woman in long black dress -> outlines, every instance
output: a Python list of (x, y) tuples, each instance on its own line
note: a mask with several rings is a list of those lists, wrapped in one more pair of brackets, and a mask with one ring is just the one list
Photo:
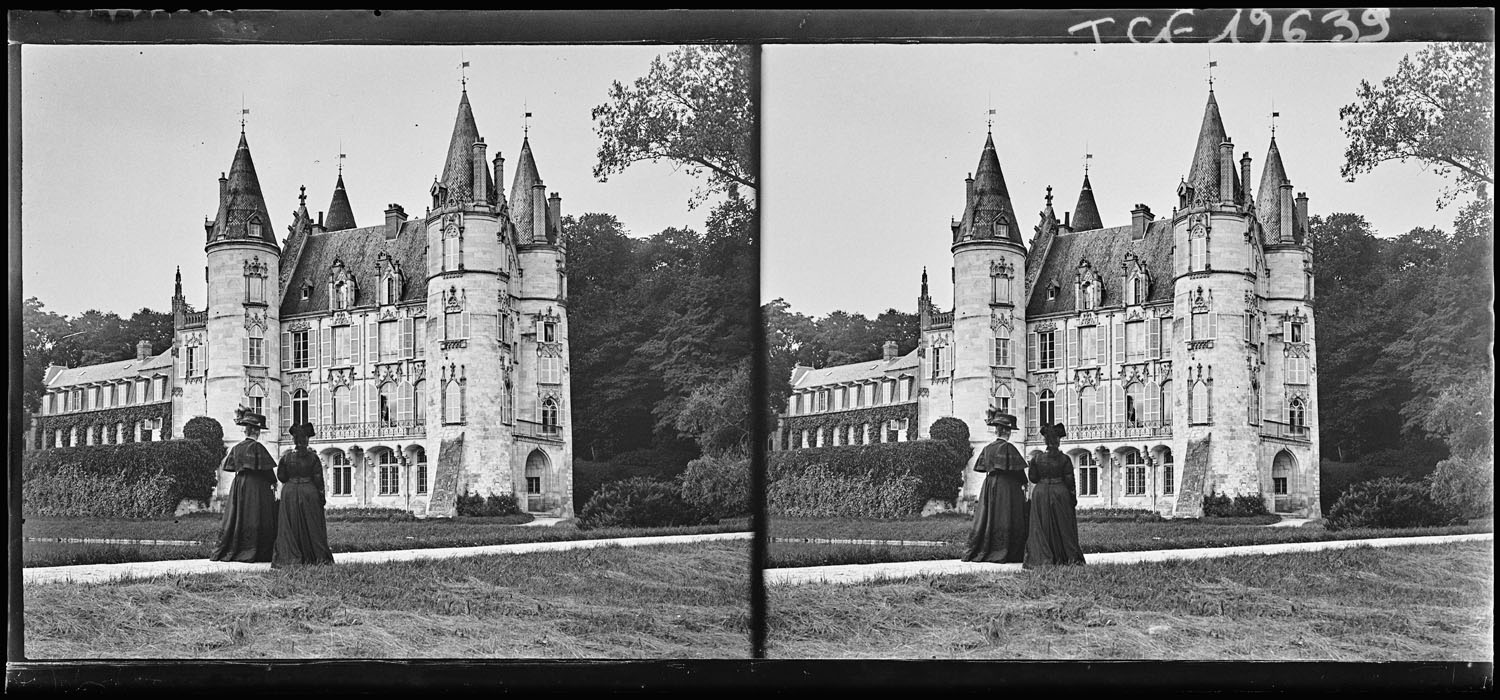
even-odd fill
[(977, 503), (968, 549), (962, 561), (1002, 563), (1023, 562), (1027, 539), (1027, 517), (1025, 461), (1017, 448), (1007, 440), (1016, 423), (1014, 416), (991, 409), (985, 421), (996, 429), (997, 440), (984, 447), (975, 462), (975, 471), (987, 472)]
[(1025, 552), (1024, 568), (1055, 565), (1083, 565), (1084, 559), (1079, 539), (1076, 515), (1076, 484), (1071, 460), (1059, 450), (1060, 439), (1066, 435), (1065, 427), (1060, 423), (1040, 428), (1047, 446), (1046, 451), (1034, 458), (1027, 471), (1030, 481), (1037, 485), (1032, 490), (1029, 537)]
[(246, 439), (230, 448), (222, 464), (224, 471), (236, 472), (224, 510), (219, 546), (211, 558), (215, 561), (268, 562), (272, 560), (276, 537), (276, 519), (275, 462), (270, 453), (257, 439), (265, 426), (265, 416), (242, 408), (237, 410), (235, 422), (245, 428)]
[(332, 564), (333, 558), (328, 542), (324, 509), (326, 502), (321, 460), (308, 447), (309, 438), (315, 434), (311, 424), (303, 423), (290, 428), (296, 447), (282, 457), (276, 471), (278, 479), (283, 482), (272, 568), (305, 564)]

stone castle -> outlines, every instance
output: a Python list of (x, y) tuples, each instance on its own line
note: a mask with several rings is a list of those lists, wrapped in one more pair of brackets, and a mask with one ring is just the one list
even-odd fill
[[(452, 516), (459, 494), (515, 495), (526, 511), (573, 515), (566, 259), (559, 194), (547, 194), (528, 139), (523, 138), (509, 197), (503, 191), (505, 159), (498, 153), (490, 161), (465, 90), (440, 174), (430, 188), (431, 203), (421, 219), (409, 219), (401, 205), (389, 204), (377, 225), (358, 227), (340, 170), (328, 213), (310, 216), (304, 190), (284, 239), (277, 241), (243, 129), (230, 169), (220, 177), (217, 213), (205, 223), (207, 300), (200, 311), (183, 298), (180, 270), (172, 303), (175, 339), (171, 351), (152, 357), (147, 343), (134, 360), (77, 368), (50, 367), (36, 436), (42, 448), (180, 437), (183, 424), (194, 416), (211, 416), (224, 427), (226, 445), (243, 439), (232, 417), (242, 404), (267, 416), (269, 429), (259, 437), (275, 455), (292, 448), (289, 426), (307, 421), (316, 427), (310, 446), (324, 459), (328, 507), (392, 507), (432, 516)], [(233, 474), (221, 474), (216, 500), (225, 496)]]
[[(1245, 152), (1237, 163), (1211, 87), (1191, 161), (1169, 216), (1158, 219), (1144, 203), (1134, 206), (1129, 224), (1105, 227), (1086, 172), (1074, 212), (1056, 218), (1050, 187), (1029, 247), (1024, 243), (992, 137), (987, 137), (976, 171), (966, 180), (964, 215), (951, 223), (954, 297), (950, 311), (933, 303), (924, 269), (918, 305), (921, 333), (918, 349), (903, 357), (887, 342), (884, 359), (835, 367), (793, 369), (793, 392), (772, 443), (776, 450), (916, 439), (939, 417), (954, 416), (968, 424), (975, 449), (994, 439), (984, 417), (991, 406), (1019, 416), (1022, 453), (1044, 450), (1039, 425), (1062, 421), (1069, 431), (1060, 448), (1075, 462), (1080, 508), (1142, 508), (1177, 517), (1200, 517), (1205, 494), (1261, 495), (1273, 512), (1320, 516), (1313, 279), (1305, 193), (1295, 197), (1273, 134), (1257, 191), (1251, 189), (1251, 157)], [(972, 472), (972, 459), (958, 504), (976, 497), (984, 475)]]

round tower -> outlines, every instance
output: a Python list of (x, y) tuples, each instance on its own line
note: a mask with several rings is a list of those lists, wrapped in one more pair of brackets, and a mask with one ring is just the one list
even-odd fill
[[(246, 138), (243, 130), (229, 173), (220, 177), (220, 199), (216, 218), (207, 229), (207, 302), (203, 332), (179, 351), (178, 363), (184, 380), (184, 394), (202, 392), (204, 414), (218, 421), (224, 429), (226, 446), (244, 439), (240, 428), (234, 424), (235, 408), (244, 405), (267, 417), (267, 428), (259, 438), (273, 454), (279, 454), (277, 443), (285, 426), (277, 424), (281, 391), (279, 374), (270, 370), (279, 366), (280, 249), (276, 240)], [(221, 473), (218, 495), (226, 494), (232, 474)]]
[[(952, 415), (967, 423), (975, 450), (994, 439), (985, 419), (988, 408), (1002, 406), (1022, 420), (1015, 397), (1026, 397), (1026, 377), (1014, 368), (1015, 349), (1025, 334), (1025, 248), (997, 155), (992, 134), (988, 134), (980, 160), (968, 189), (965, 211), (952, 244), (954, 287), (951, 342), (947, 348), (928, 348), (929, 353), (951, 354), (938, 360), (951, 364)], [(972, 472), (972, 457), (963, 495), (977, 495), (984, 475)], [(941, 391), (941, 377), (936, 377), (934, 390)], [(1012, 438), (1019, 443), (1025, 436), (1013, 433)], [(1010, 347), (996, 348), (1004, 342)]]
[(426, 318), (427, 454), (438, 456), (427, 514), (453, 516), (458, 495), (469, 492), (483, 496), (515, 493), (511, 475), (513, 432), (504, 397), (512, 364), (501, 337), (501, 304), (509, 292), (508, 245), (502, 235), (503, 219), (494, 200), (483, 138), (479, 136), (466, 91), (461, 98), (443, 172), (431, 188), (432, 205), (425, 219), (428, 253), (426, 259), (427, 314)]

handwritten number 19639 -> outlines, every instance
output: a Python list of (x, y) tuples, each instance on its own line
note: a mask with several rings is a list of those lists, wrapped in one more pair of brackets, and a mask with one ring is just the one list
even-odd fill
[[(1282, 41), (1297, 43), (1309, 40), (1309, 28), (1317, 31), (1328, 30), (1327, 41), (1336, 42), (1356, 41), (1361, 42), (1382, 41), (1390, 35), (1390, 9), (1370, 7), (1360, 14), (1360, 25), (1353, 21), (1349, 9), (1332, 10), (1315, 19), (1311, 9), (1290, 10), (1278, 25), (1271, 12), (1263, 9), (1236, 10), (1220, 32), (1208, 42), (1242, 43), (1241, 30), (1245, 33), (1244, 42), (1271, 42), (1279, 32)], [(1124, 27), (1126, 39), (1133, 43), (1171, 43), (1174, 37), (1196, 34), (1196, 29), (1185, 19), (1194, 15), (1194, 10), (1182, 9), (1173, 13), (1153, 35), (1153, 20), (1146, 16), (1138, 16), (1126, 21), (1105, 17), (1076, 24), (1068, 28), (1069, 35), (1089, 31), (1097, 43), (1104, 43), (1106, 32)]]

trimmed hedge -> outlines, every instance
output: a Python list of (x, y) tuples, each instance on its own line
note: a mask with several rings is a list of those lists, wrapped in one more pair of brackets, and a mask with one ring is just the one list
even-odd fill
[(1203, 498), (1203, 517), (1214, 517), (1229, 518), (1263, 516), (1269, 513), (1264, 497), (1258, 494), (1250, 495), (1237, 495), (1231, 499), (1228, 495), (1211, 492)]
[(750, 463), (747, 457), (708, 455), (690, 462), (682, 475), (680, 493), (683, 499), (702, 512), (717, 518), (741, 517), (749, 514), (750, 490)]
[(413, 521), (417, 518), (413, 512), (398, 508), (372, 507), (329, 508), (325, 512), (325, 519), (330, 522), (366, 522), (370, 521), (385, 522), (400, 522)]
[(41, 517), (116, 517), (139, 518), (171, 516), (184, 498), (206, 502), (212, 498), (218, 475), (219, 457), (197, 440), (176, 440), (49, 449), (27, 453), (24, 458), (22, 497), (24, 515)]
[(458, 515), (463, 516), (492, 517), (514, 515), (522, 512), (517, 497), (512, 494), (491, 494), (487, 496), (482, 496), (476, 493), (471, 493), (467, 491), (456, 499), (456, 510)]
[(1386, 477), (1353, 484), (1329, 511), (1325, 519), (1325, 528), (1333, 531), (1363, 527), (1376, 528), (1398, 528), (1436, 526), (1450, 524), (1460, 519), (1451, 511), (1435, 502), (1429, 494), (1425, 484)]
[(699, 512), (682, 498), (676, 483), (641, 477), (636, 477), (606, 484), (587, 502), (577, 519), (577, 527), (584, 530), (611, 527), (663, 527), (714, 523), (715, 519)]
[(224, 432), (220, 423), (216, 420), (207, 416), (198, 416), (189, 420), (184, 426), (182, 430), (183, 439), (199, 441), (211, 450), (222, 456), (226, 451), (224, 443)]
[(968, 457), (967, 444), (961, 455), (950, 441), (919, 440), (908, 442), (807, 449), (773, 452), (768, 458), (768, 513), (801, 517), (899, 517), (918, 516), (928, 500), (954, 501), (963, 483), (963, 473)]

